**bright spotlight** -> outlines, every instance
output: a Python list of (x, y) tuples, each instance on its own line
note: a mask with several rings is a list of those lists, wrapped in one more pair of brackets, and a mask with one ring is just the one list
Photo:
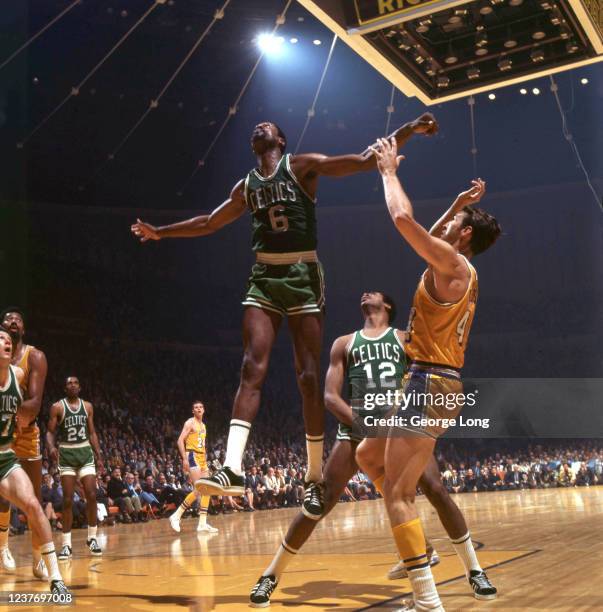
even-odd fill
[(521, 95), (526, 95), (528, 93), (527, 90), (528, 89), (522, 88), (519, 90)]
[(294, 37), (290, 39), (290, 43), (293, 44), (297, 44), (299, 39)]
[(581, 84), (585, 85), (589, 83), (589, 80), (586, 78), (582, 78), (580, 82), (581, 82)]
[(283, 48), (284, 38), (282, 37), (276, 37), (271, 34), (263, 33), (265, 34), (260, 34), (257, 38), (257, 43), (261, 51), (266, 54), (274, 56), (280, 54)]
[(540, 93), (540, 89), (535, 87), (535, 88), (532, 89), (532, 93), (535, 95), (539, 95)]
[(318, 46), (322, 44), (320, 40), (318, 39), (314, 39), (313, 42), (314, 45)]
[(488, 96), (488, 97), (490, 100), (494, 100), (496, 99), (496, 95), (494, 93), (490, 93)]

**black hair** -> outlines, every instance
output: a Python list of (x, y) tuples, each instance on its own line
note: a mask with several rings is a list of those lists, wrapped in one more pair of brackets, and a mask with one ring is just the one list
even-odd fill
[(397, 314), (397, 310), (396, 305), (393, 299), (387, 294), (383, 292), (379, 292), (382, 296), (384, 304), (386, 305), (386, 309), (388, 314), (388, 323), (391, 324), (395, 319)]
[(464, 215), (462, 227), (472, 227), (472, 235), (470, 243), (471, 251), (473, 255), (477, 255), (487, 250), (497, 240), (501, 233), (501, 227), (497, 220), (490, 214), (479, 208), (467, 206), (463, 208)]

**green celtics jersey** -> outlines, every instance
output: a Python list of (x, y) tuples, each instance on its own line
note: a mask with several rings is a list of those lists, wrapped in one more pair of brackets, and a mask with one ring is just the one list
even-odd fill
[(312, 251), (316, 249), (317, 240), (316, 229), (315, 202), (302, 188), (291, 169), (290, 162), (291, 154), (282, 156), (272, 176), (263, 178), (256, 168), (248, 174), (245, 181), (245, 198), (252, 215), (252, 224), (253, 228), (252, 247), (254, 251), (273, 253)]
[(88, 420), (88, 415), (85, 408), (84, 401), (80, 399), (77, 409), (72, 409), (69, 405), (67, 399), (61, 400), (63, 408), (63, 417), (58, 426), (57, 437), (59, 444), (80, 444), (89, 441)]
[(8, 378), (4, 386), (0, 388), (0, 446), (6, 446), (12, 442), (15, 429), (15, 424), (17, 411), (23, 400), (14, 367), (9, 364)]
[(394, 392), (400, 388), (403, 375), (406, 368), (406, 358), (403, 346), (396, 334), (395, 329), (390, 327), (379, 336), (374, 338), (370, 338), (364, 335), (362, 330), (355, 332), (353, 337), (348, 346), (346, 376), (348, 387), (348, 397), (353, 410), (362, 414), (368, 414), (377, 411), (376, 395), (385, 394), (389, 391)]

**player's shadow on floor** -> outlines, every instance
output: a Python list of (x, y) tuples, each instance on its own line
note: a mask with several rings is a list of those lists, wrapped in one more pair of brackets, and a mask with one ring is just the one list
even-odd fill
[[(405, 590), (402, 585), (386, 585), (378, 584), (345, 582), (337, 580), (324, 580), (307, 582), (300, 586), (283, 588), (281, 592), (295, 597), (296, 599), (281, 600), (277, 591), (271, 600), (285, 607), (314, 606), (318, 609), (327, 611), (331, 610), (344, 612), (357, 610), (359, 608), (382, 603), (386, 600), (412, 595), (409, 590)], [(350, 600), (354, 601), (355, 605), (348, 604)]]

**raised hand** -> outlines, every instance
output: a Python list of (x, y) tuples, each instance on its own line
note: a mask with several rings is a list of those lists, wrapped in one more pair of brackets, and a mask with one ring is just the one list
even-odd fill
[(381, 174), (383, 175), (392, 173), (395, 174), (401, 160), (405, 159), (405, 156), (397, 154), (397, 144), (395, 136), (389, 139), (383, 138), (379, 138), (376, 144), (370, 147), (374, 154), (377, 162), (377, 166)]
[(486, 189), (486, 182), (479, 178), (472, 180), (472, 186), (458, 195), (456, 202), (460, 205), (464, 206), (475, 205), (481, 200), (485, 193)]
[(137, 222), (131, 226), (131, 230), (134, 235), (139, 238), (141, 242), (145, 242), (149, 240), (161, 240), (156, 227), (137, 218)]
[(429, 136), (434, 135), (438, 132), (439, 126), (435, 118), (431, 113), (428, 112), (423, 114), (412, 122), (412, 126), (414, 133), (419, 133), (424, 134)]

